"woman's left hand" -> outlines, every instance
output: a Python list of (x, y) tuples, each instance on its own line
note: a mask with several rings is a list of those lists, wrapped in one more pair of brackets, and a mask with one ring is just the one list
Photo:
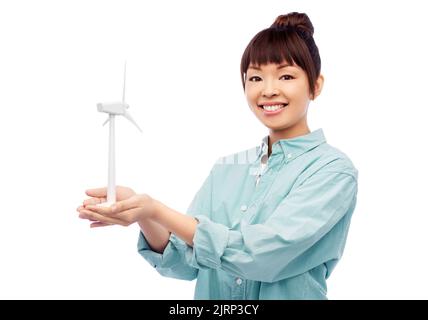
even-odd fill
[(137, 194), (127, 199), (117, 202), (109, 207), (105, 207), (93, 205), (87, 205), (79, 211), (83, 214), (86, 219), (97, 222), (91, 224), (91, 226), (119, 225), (128, 226), (136, 222), (152, 218), (156, 214), (155, 205), (155, 200), (146, 194)]

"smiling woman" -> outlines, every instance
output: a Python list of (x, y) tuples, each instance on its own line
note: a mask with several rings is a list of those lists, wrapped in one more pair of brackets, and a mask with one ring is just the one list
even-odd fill
[(94, 205), (105, 201), (106, 188), (86, 191), (91, 198), (78, 208), (81, 218), (92, 220), (92, 226), (100, 227), (116, 224), (127, 226), (136, 222), (140, 227), (138, 251), (161, 275), (186, 280), (197, 279), (195, 299), (327, 299), (326, 281), (343, 253), (352, 214), (356, 205), (358, 172), (345, 154), (327, 143), (322, 130), (310, 131), (307, 122), (307, 110), (310, 102), (320, 94), (323, 85), (318, 50), (312, 37), (313, 27), (306, 14), (294, 12), (277, 18), (273, 25), (257, 34), (247, 47), (242, 57), (241, 70), (242, 81), (249, 106), (258, 119), (268, 128), (269, 133), (258, 146), (226, 157), (219, 157), (185, 214), (176, 211), (145, 194), (137, 194), (129, 188), (119, 187), (117, 191), (118, 202), (108, 208)]

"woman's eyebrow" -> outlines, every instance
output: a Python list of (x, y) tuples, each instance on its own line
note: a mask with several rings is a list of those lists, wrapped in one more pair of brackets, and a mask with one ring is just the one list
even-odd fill
[(289, 67), (293, 67), (293, 65), (290, 65), (286, 63), (282, 64), (277, 67), (278, 70), (284, 68)]
[[(278, 70), (281, 69), (288, 67), (293, 67), (293, 65), (289, 65), (288, 63), (286, 63), (279, 65), (277, 68)], [(261, 70), (261, 68), (253, 65), (251, 65), (247, 68), (250, 69)]]

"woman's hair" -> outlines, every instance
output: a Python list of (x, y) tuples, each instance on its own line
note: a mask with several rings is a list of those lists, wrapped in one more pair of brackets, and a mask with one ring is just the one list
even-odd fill
[(273, 24), (268, 28), (261, 31), (253, 37), (244, 52), (241, 61), (241, 77), (243, 86), (245, 91), (245, 80), (247, 70), (250, 64), (258, 66), (269, 63), (274, 63), (279, 64), (285, 61), (292, 65), (297, 65), (305, 71), (308, 77), (310, 92), (313, 96), (315, 89), (315, 83), (320, 74), (321, 62), (318, 49), (313, 38), (314, 28), (308, 16), (304, 13), (294, 12), (278, 16)]

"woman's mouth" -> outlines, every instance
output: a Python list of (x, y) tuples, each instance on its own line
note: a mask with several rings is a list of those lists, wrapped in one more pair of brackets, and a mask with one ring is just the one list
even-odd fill
[(265, 104), (267, 105), (262, 104), (257, 106), (262, 109), (264, 114), (267, 115), (274, 115), (278, 114), (284, 109), (288, 106), (288, 103), (283, 103), (285, 104), (280, 103), (278, 104)]

